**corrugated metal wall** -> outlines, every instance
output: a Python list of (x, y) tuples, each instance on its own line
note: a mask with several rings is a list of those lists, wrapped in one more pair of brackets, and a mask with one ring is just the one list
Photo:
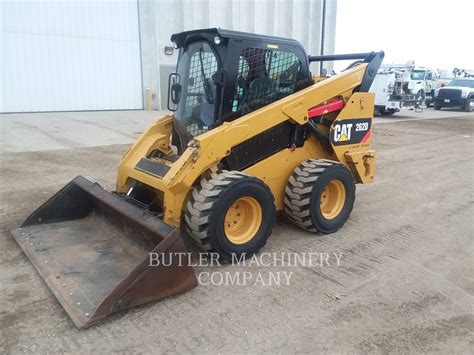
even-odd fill
[(123, 109), (139, 109), (143, 108), (137, 0), (111, 1), (1, 1), (2, 15), (0, 23), (1, 63), (0, 112), (52, 111)]
[[(172, 33), (198, 28), (217, 27), (294, 38), (302, 43), (309, 54), (319, 54), (321, 43), (322, 0), (110, 0), (76, 1), (57, 0), (51, 1), (21, 1), (5, 0), (0, 2), (1, 19), (0, 24), (0, 84), (0, 112), (126, 109), (139, 109), (143, 107), (142, 98), (148, 85), (154, 93), (153, 108), (163, 108), (165, 104), (167, 75), (175, 66), (177, 54), (165, 55), (163, 47), (171, 45), (169, 38)], [(327, 20), (324, 53), (333, 53), (335, 32), (336, 0), (327, 0)]]
[[(177, 52), (170, 56), (164, 54), (164, 47), (172, 45), (169, 39), (172, 33), (193, 29), (215, 27), (294, 38), (300, 41), (304, 46), (309, 54), (320, 55), (321, 39), (321, 25), (323, 0), (161, 0), (157, 2), (150, 0), (139, 0), (142, 52), (144, 86), (151, 87), (156, 96), (154, 103), (155, 108), (167, 106), (164, 100), (166, 93), (162, 93), (160, 101), (160, 86), (164, 88), (162, 83), (167, 83), (167, 75), (176, 62)], [(324, 52), (328, 54), (334, 52), (337, 0), (326, 0), (326, 30)], [(313, 65), (313, 72), (317, 72), (317, 66)], [(162, 75), (160, 85), (160, 70)]]

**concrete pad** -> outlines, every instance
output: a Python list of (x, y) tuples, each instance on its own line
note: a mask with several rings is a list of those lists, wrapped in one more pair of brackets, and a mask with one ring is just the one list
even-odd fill
[(63, 149), (82, 147), (103, 146), (107, 145), (133, 143), (140, 133), (156, 118), (165, 112), (147, 111), (99, 111), (97, 112), (60, 112), (25, 114), (6, 114), (0, 115), (1, 122), (0, 127), (1, 131), (0, 152), (9, 153)]
[[(141, 132), (158, 117), (167, 113), (166, 111), (103, 111), (91, 112), (58, 112), (42, 113), (8, 114), (0, 115), (0, 151), (6, 153), (63, 149), (79, 147), (86, 147), (103, 146), (117, 144), (132, 144)], [(467, 113), (461, 111), (449, 110), (437, 111), (429, 108), (421, 112), (417, 112), (405, 110), (392, 116), (378, 116), (374, 118), (374, 124), (438, 118), (457, 117), (465, 116)]]

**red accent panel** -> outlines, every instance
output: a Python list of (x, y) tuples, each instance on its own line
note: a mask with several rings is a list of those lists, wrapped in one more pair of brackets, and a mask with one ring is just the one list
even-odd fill
[(321, 105), (319, 105), (308, 110), (308, 117), (311, 118), (315, 117), (319, 117), (327, 113), (339, 110), (343, 108), (344, 107), (344, 103), (343, 99), (339, 98), (334, 98), (336, 99), (332, 99)]
[(361, 143), (365, 143), (371, 136), (371, 131), (369, 130), (365, 135), (362, 140)]

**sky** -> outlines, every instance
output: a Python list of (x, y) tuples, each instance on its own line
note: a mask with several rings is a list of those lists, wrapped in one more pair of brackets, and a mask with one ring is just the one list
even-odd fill
[[(415, 65), (429, 67), (435, 69), (451, 69), (455, 67), (466, 69), (474, 69), (474, 40), (472, 35), (474, 31), (474, 0), (341, 0), (337, 0), (337, 16), (335, 53), (365, 52), (381, 50), (385, 51), (384, 63), (405, 63), (409, 60), (415, 60)], [(334, 67), (338, 70), (345, 68), (348, 63), (339, 63)]]

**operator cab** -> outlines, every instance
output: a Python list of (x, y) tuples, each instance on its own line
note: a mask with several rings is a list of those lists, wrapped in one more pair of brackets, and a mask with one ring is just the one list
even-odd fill
[(180, 139), (186, 141), (219, 125), (225, 121), (231, 121), (278, 100), (312, 84), (311, 74), (309, 68), (308, 57), (302, 45), (297, 40), (212, 28), (185, 32), (172, 35), (171, 40), (179, 51), (179, 55), (176, 72), (170, 75), (169, 82), (168, 109), (174, 112), (174, 116), (178, 122), (174, 125)]

